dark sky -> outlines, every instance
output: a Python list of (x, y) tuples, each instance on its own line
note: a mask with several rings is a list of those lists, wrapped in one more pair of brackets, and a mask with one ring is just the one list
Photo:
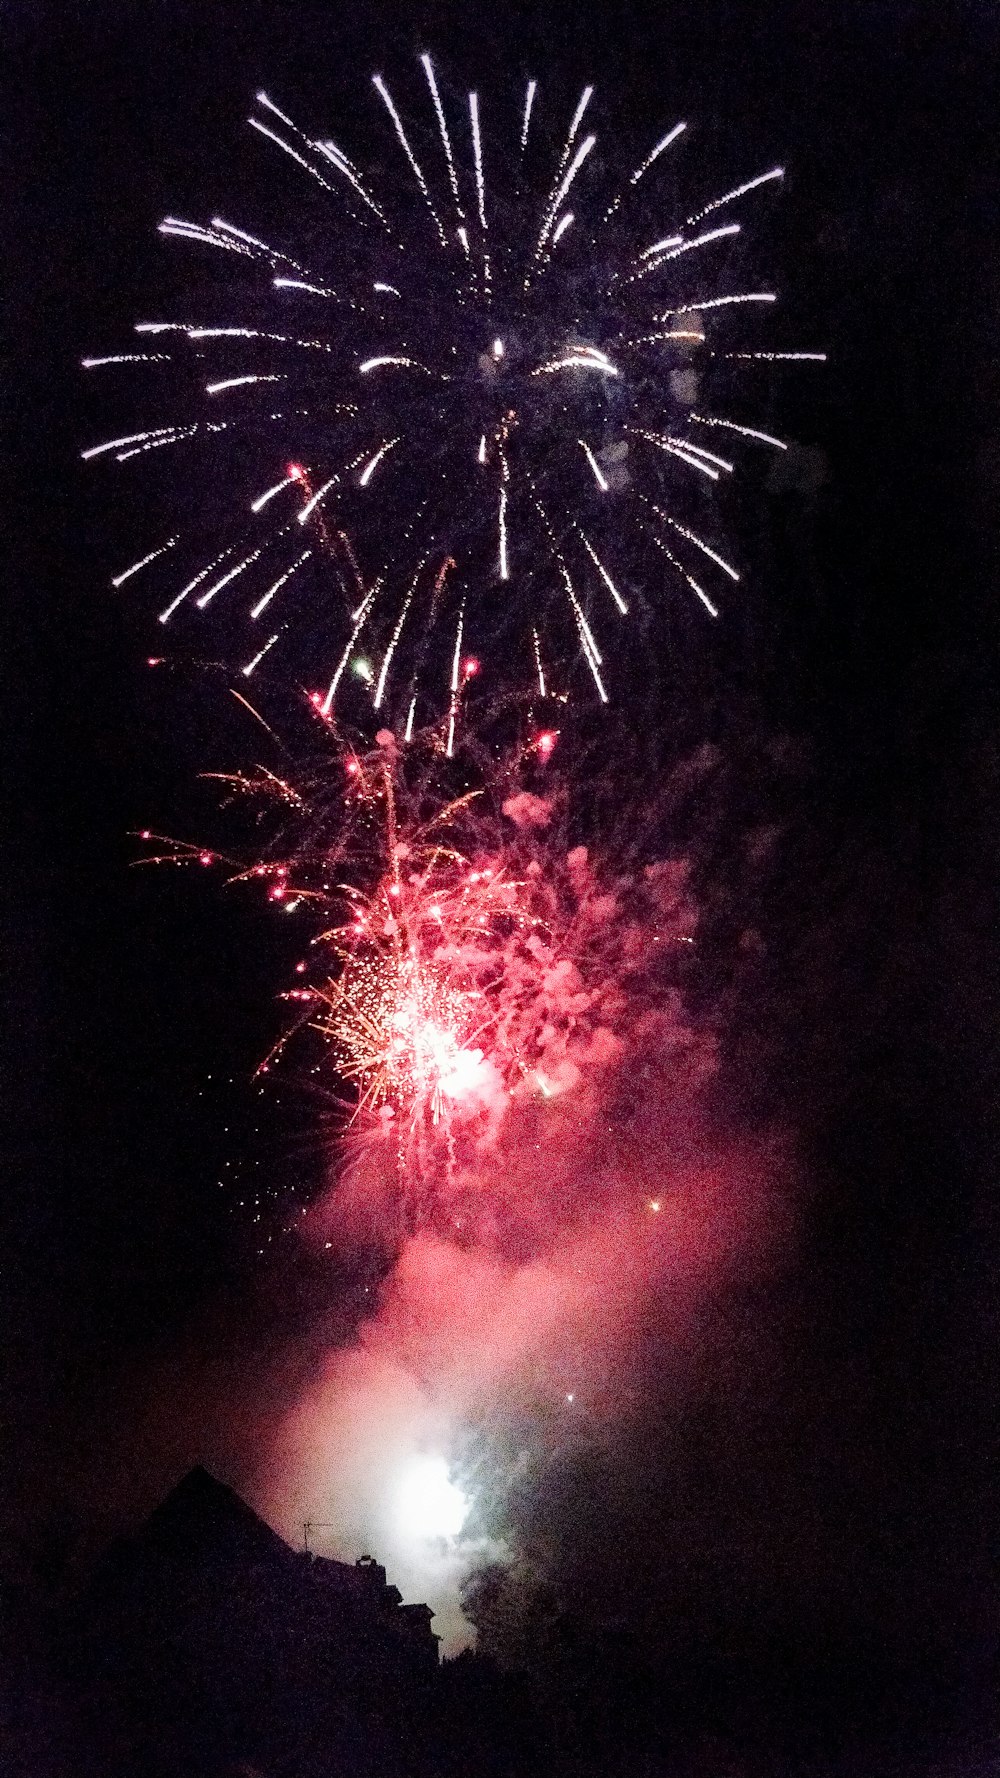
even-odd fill
[[(326, 95), (429, 46), (462, 77), (502, 57), (516, 78), (558, 65), (568, 94), (589, 76), (614, 85), (649, 122), (688, 113), (716, 129), (718, 164), (737, 173), (781, 159), (790, 167), (777, 269), (800, 327), (832, 353), (828, 369), (786, 399), (793, 437), (823, 450), (828, 476), (816, 499), (772, 493), (754, 524), (771, 602), (742, 667), (704, 700), (680, 689), (653, 722), (720, 745), (724, 760), (695, 839), (716, 924), (728, 1091), (741, 1116), (779, 1118), (798, 1132), (813, 1184), (800, 1253), (770, 1316), (788, 1355), (789, 1424), (838, 1502), (826, 1560), (864, 1570), (858, 1617), (826, 1626), (838, 1646), (889, 1646), (908, 1675), (941, 1674), (939, 1708), (976, 1714), (992, 1632), (996, 1201), (996, 505), (1000, 493), (995, 19), (988, 5), (736, 3), (505, 8), (503, 27), (477, 24), (486, 7), (369, 8), (102, 0), (7, 10), (6, 260), (12, 317), (4, 722), (7, 1128), (0, 1214), (11, 1426), (4, 1520), (13, 1565), (48, 1541), (84, 1542), (116, 1512), (151, 1504), (170, 1464), (200, 1455), (189, 1415), (175, 1440), (139, 1431), (142, 1370), (188, 1327), (270, 1323), (312, 1287), (294, 1269), (262, 1280), (238, 1190), (218, 1188), (222, 1163), (280, 1153), (283, 1178), (315, 1168), (271, 1111), (257, 1150), (244, 1129), (250, 1095), (205, 1092), (206, 1076), (244, 1078), (268, 1041), (285, 954), (269, 922), (201, 878), (130, 871), (137, 827), (195, 831), (209, 808), (192, 779), (232, 746), (208, 698), (144, 670), (148, 633), (106, 586), (128, 555), (129, 525), (110, 476), (88, 477), (77, 453), (99, 433), (78, 358), (118, 340), (167, 275), (153, 227), (165, 211), (197, 212), (252, 177), (241, 122), (257, 85), (322, 111)], [(770, 820), (782, 825), (781, 869), (745, 908), (728, 834)], [(727, 965), (734, 931), (764, 930), (768, 961), (756, 971)], [(760, 1494), (760, 1543), (779, 1549), (782, 1511)], [(105, 1468), (128, 1478), (101, 1501)], [(768, 740), (793, 739), (782, 768)]]

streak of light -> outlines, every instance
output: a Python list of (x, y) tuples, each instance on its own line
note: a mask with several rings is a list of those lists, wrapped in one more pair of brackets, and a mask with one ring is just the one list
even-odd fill
[(284, 114), (263, 90), (258, 90), (255, 96), (256, 102), (269, 110), (282, 122), (297, 133), (302, 134), (291, 118)]
[(284, 376), (276, 373), (261, 374), (257, 373), (247, 373), (215, 382), (205, 385), (205, 394), (214, 395), (227, 389), (239, 386), (265, 382), (269, 383), (288, 379)]
[(428, 559), (426, 554), (418, 565), (413, 576), (398, 619), (383, 658), (373, 702), (376, 711), (382, 704), (389, 668), (417, 587), (420, 574)]
[(765, 432), (725, 419), (698, 414), (691, 412), (688, 417), (690, 421), (706, 425), (724, 428), (782, 450), (787, 450), (788, 446), (785, 442)]
[(654, 319), (667, 321), (671, 316), (748, 303), (771, 303), (777, 301), (776, 292), (754, 292), (728, 295), (694, 301), (665, 310)]
[(211, 219), (211, 227), (233, 237), (242, 242), (256, 248), (273, 261), (280, 261), (291, 266), (300, 272), (304, 270), (294, 259), (248, 232), (217, 216)]
[(311, 514), (331, 490), (341, 482), (342, 475), (358, 467), (364, 460), (366, 453), (363, 451), (358, 454), (341, 470), (333, 474), (309, 499), (297, 514), (297, 521), (300, 525), (305, 523)]
[(458, 618), (450, 688), (451, 694), (446, 754), (449, 759), (453, 757), (455, 729), (461, 682), (459, 667), (460, 662), (465, 606), (463, 601)]
[(701, 585), (684, 567), (658, 534), (650, 528), (644, 527), (653, 541), (695, 593), (711, 617), (718, 618), (719, 611)]
[(429, 86), (443, 144), (450, 184), (459, 220), (464, 222), (464, 218), (450, 138), (431, 59), (428, 54), (423, 54), (420, 58)]
[(421, 169), (414, 155), (388, 88), (380, 75), (376, 74), (372, 78), (373, 83), (389, 112), (398, 139), (408, 160), (435, 225), (442, 247), (447, 247), (447, 241), (441, 222), (431, 198)]
[(569, 228), (575, 220), (573, 211), (568, 211), (563, 214), (554, 230), (552, 237), (552, 246), (554, 247)]
[(481, 465), (486, 463), (486, 437), (484, 433), (481, 437), (477, 454), (477, 460)]
[(436, 375), (425, 365), (409, 356), (390, 354), (383, 354), (363, 361), (358, 368), (360, 374), (367, 374), (374, 369), (386, 366), (394, 366), (419, 369), (429, 375)]
[(299, 524), (304, 524), (329, 491), (341, 481), (340, 472), (337, 472), (326, 481), (310, 498), (297, 514), (297, 520)]
[(706, 337), (704, 332), (691, 329), (673, 329), (661, 331), (618, 342), (628, 350), (642, 345), (662, 342), (674, 339), (683, 340), (696, 343), (703, 343)]
[(283, 751), (288, 752), (284, 742), (274, 729), (269, 725), (257, 709), (237, 689), (230, 687), (230, 695), (247, 710), (272, 738)]
[(776, 167), (737, 186), (711, 202), (686, 219), (685, 227), (691, 226), (719, 208), (764, 184), (784, 177), (784, 168)]
[(602, 492), (606, 492), (609, 485), (590, 447), (582, 438), (578, 442), (586, 457), (598, 485)]
[(646, 259), (665, 251), (680, 246), (683, 241), (683, 236), (679, 235), (672, 236), (663, 238), (640, 252), (639, 259)]
[(313, 145), (317, 151), (323, 155), (348, 181), (368, 207), (388, 230), (389, 224), (383, 211), (367, 190), (357, 171), (348, 159), (332, 141), (317, 141)]
[(282, 632), (279, 628), (269, 639), (245, 667), (241, 668), (243, 676), (249, 678), (261, 661), (279, 639)]
[(733, 473), (735, 467), (732, 461), (719, 456), (694, 442), (687, 439), (671, 440), (671, 442), (679, 444), (689, 451), (713, 464), (727, 473)]
[(302, 155), (294, 147), (256, 118), (251, 116), (247, 120), (251, 127), (274, 143), (314, 179), (325, 190), (332, 193), (333, 188), (318, 170)]
[(265, 546), (261, 545), (244, 557), (238, 564), (228, 571), (195, 601), (199, 610), (203, 610), (225, 586), (229, 584), (241, 574), (259, 558)]
[(538, 629), (533, 627), (532, 631), (533, 645), (539, 691), (542, 698), (546, 697), (546, 682), (542, 662)]
[(802, 351), (792, 352), (780, 352), (758, 351), (756, 352), (730, 352), (720, 355), (729, 359), (749, 361), (754, 360), (767, 362), (794, 361), (827, 362), (827, 353)]
[(687, 129), (686, 122), (679, 122), (657, 143), (643, 162), (634, 170), (629, 179), (628, 185), (615, 199), (604, 215), (603, 220), (608, 221), (617, 212), (627, 192), (635, 187), (663, 152)]
[(231, 545), (199, 571), (175, 597), (173, 601), (159, 615), (159, 623), (166, 624), (174, 612), (195, 588), (199, 585), (228, 557), (234, 552)]
[(526, 147), (531, 115), (537, 89), (537, 82), (533, 78), (527, 82), (520, 140), (520, 146), (522, 154)]
[(719, 472), (699, 456), (684, 447), (684, 441), (638, 429), (627, 428), (627, 430), (655, 445), (667, 453), (677, 457), (702, 473), (714, 482), (719, 480)]
[(585, 548), (605, 583), (620, 612), (625, 616), (628, 612), (628, 606), (621, 596), (606, 567), (597, 554), (584, 532), (578, 531)]
[(645, 501), (657, 516), (694, 545), (721, 569), (736, 583), (740, 582), (741, 577), (738, 571), (709, 545), (705, 540), (665, 512), (652, 501)]
[(240, 245), (234, 240), (210, 228), (172, 218), (166, 218), (158, 226), (157, 232), (164, 235), (187, 239), (203, 244), (212, 245), (228, 251), (249, 255), (246, 247)]
[(170, 362), (170, 354), (121, 353), (95, 357), (84, 358), (80, 361), (82, 368), (89, 369), (115, 364)]
[(553, 557), (560, 571), (568, 601), (574, 616), (583, 651), (602, 702), (607, 703), (608, 697), (599, 668), (603, 664), (601, 655), (574, 588), (564, 556), (557, 542), (551, 523), (532, 483), (532, 492), (534, 503), (548, 537)]
[(321, 715), (329, 716), (338, 686), (357, 639), (367, 619), (382, 584), (380, 578), (366, 596), (358, 610), (348, 643), (339, 661), (327, 692), (319, 706)]
[(283, 478), (251, 502), (250, 509), (254, 514), (258, 513), (279, 493), (286, 487), (293, 485), (301, 479), (301, 475), (296, 472), (289, 471)]
[(535, 376), (554, 373), (564, 369), (589, 369), (605, 375), (616, 376), (620, 374), (618, 368), (602, 354), (596, 355), (581, 349), (537, 367), (530, 375)]
[(571, 123), (567, 143), (567, 148), (574, 141), (581, 122), (594, 91), (593, 86), (588, 86), (583, 90)]
[(682, 240), (678, 243), (671, 243), (660, 252), (655, 248), (647, 249), (642, 257), (648, 261), (634, 275), (637, 280), (655, 271), (664, 264), (675, 260), (689, 252), (718, 240), (732, 236), (741, 232), (740, 224), (732, 223), (715, 228), (689, 240)]
[(401, 435), (397, 436), (384, 442), (370, 459), (358, 477), (358, 486), (367, 487), (378, 465), (384, 458), (400, 441)]
[(416, 701), (416, 693), (411, 698), (404, 735), (404, 740), (408, 743), (412, 738)]
[(302, 553), (292, 565), (286, 569), (261, 598), (251, 609), (250, 616), (252, 620), (256, 620), (266, 608), (275, 596), (293, 575), (312, 555), (312, 550), (308, 549)]
[(506, 523), (507, 493), (506, 485), (501, 484), (499, 495), (498, 526), (499, 536), (499, 570), (500, 578), (505, 581), (509, 579), (509, 570), (507, 548), (507, 527)]
[(535, 259), (539, 258), (544, 247), (555, 216), (559, 210), (576, 176), (596, 143), (596, 135), (590, 135), (582, 142), (567, 171), (563, 176), (548, 204), (534, 255)]
[(187, 337), (192, 340), (227, 337), (251, 339), (265, 339), (279, 343), (293, 344), (306, 349), (317, 349), (329, 352), (333, 349), (329, 342), (321, 340), (304, 340), (297, 337), (266, 331), (237, 326), (191, 328), (187, 329)]
[(111, 586), (116, 589), (121, 586), (134, 575), (177, 543), (178, 539), (175, 535), (169, 539), (166, 543), (149, 552), (136, 562), (111, 580)]
[(478, 95), (475, 91), (468, 94), (473, 148), (478, 211), (481, 228), (485, 231), (488, 227), (485, 212), (485, 200)]
[[(155, 437), (145, 443), (116, 454), (116, 462), (122, 463), (137, 455), (144, 454), (191, 438), (204, 428), (198, 422), (184, 428), (174, 428), (167, 434)], [(219, 431), (227, 429), (223, 426), (205, 425), (204, 430), (211, 431)]]
[(81, 459), (87, 461), (107, 452), (117, 450), (125, 446), (149, 439), (175, 435), (179, 428), (168, 426), (139, 432), (114, 439), (86, 449), (81, 452)]
[(401, 292), (394, 286), (384, 282), (376, 281), (373, 285), (373, 289), (378, 292), (391, 294), (397, 297), (401, 297)]

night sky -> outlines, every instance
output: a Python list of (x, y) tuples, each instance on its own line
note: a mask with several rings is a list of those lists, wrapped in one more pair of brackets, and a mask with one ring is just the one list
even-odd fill
[[(147, 669), (149, 607), (107, 589), (151, 527), (124, 486), (78, 462), (80, 448), (105, 434), (79, 357), (122, 340), (145, 306), (181, 304), (185, 255), (156, 239), (159, 217), (246, 206), (263, 164), (242, 123), (258, 85), (320, 117), (380, 64), (389, 72), (428, 46), (458, 79), (557, 72), (566, 96), (594, 77), (653, 130), (678, 115), (701, 121), (722, 177), (782, 161), (789, 169), (773, 260), (799, 334), (831, 354), (822, 373), (781, 385), (786, 433), (816, 451), (817, 486), (763, 486), (744, 505), (758, 614), (720, 659), (636, 688), (635, 726), (654, 730), (664, 777), (706, 743), (716, 750), (694, 790), (669, 792), (663, 822), (693, 859), (710, 941), (701, 992), (718, 1008), (721, 1113), (741, 1128), (789, 1132), (799, 1158), (796, 1231), (778, 1265), (704, 1315), (695, 1385), (682, 1412), (649, 1390), (648, 1488), (625, 1489), (608, 1513), (578, 1475), (524, 1510), (561, 1551), (583, 1610), (632, 1612), (627, 1570), (648, 1565), (660, 1603), (634, 1620), (683, 1667), (706, 1644), (732, 1646), (749, 1691), (780, 1669), (795, 1712), (903, 1725), (914, 1746), (986, 1728), (995, 1643), (997, 633), (995, 613), (1000, 314), (995, 101), (1000, 33), (987, 5), (728, 3), (506, 9), (502, 28), (467, 6), (357, 8), (100, 0), (98, 4), (22, 6), (7, 16), (6, 260), (12, 308), (4, 720), (6, 1108), (0, 1224), (7, 1359), (2, 1564), (17, 1573), (86, 1562), (109, 1534), (149, 1509), (190, 1462), (216, 1459), (227, 1362), (241, 1376), (312, 1324), (331, 1284), (281, 1231), (322, 1175), (323, 1152), (305, 1117), (256, 1096), (245, 1082), (274, 1033), (291, 942), (250, 898), (223, 894), (213, 874), (134, 871), (140, 827), (200, 835), (213, 806), (196, 773), (233, 762), (247, 738), (211, 685)], [(746, 870), (746, 836), (774, 829), (765, 867)], [(262, 1224), (243, 1208), (267, 1180)], [(684, 1514), (663, 1510), (683, 1472)]]

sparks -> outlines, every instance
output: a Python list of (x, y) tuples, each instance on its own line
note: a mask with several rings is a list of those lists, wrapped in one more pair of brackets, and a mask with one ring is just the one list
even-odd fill
[[(119, 366), (163, 401), (196, 392), (201, 412), (153, 410), (150, 425), (87, 446), (84, 461), (187, 466), (226, 527), (191, 561), (198, 525), (125, 568), (112, 584), (148, 583), (161, 623), (178, 614), (215, 627), (207, 653), (244, 672), (260, 657), (258, 621), (284, 591), (282, 658), (306, 684), (327, 684), (314, 706), (327, 719), (341, 685), (345, 717), (360, 695), (412, 738), (417, 702), (455, 743), (456, 704), (439, 666), (452, 656), (460, 607), (493, 693), (517, 692), (607, 698), (605, 669), (587, 613), (591, 596), (633, 623), (651, 553), (636, 538), (636, 504), (645, 499), (661, 543), (670, 538), (685, 574), (694, 552), (732, 582), (740, 575), (699, 506), (751, 445), (787, 449), (734, 394), (738, 420), (711, 413), (720, 389), (755, 381), (764, 365), (824, 361), (823, 352), (774, 350), (757, 337), (725, 339), (735, 322), (755, 327), (776, 304), (776, 290), (727, 290), (714, 269), (754, 213), (746, 199), (784, 178), (781, 166), (733, 184), (709, 202), (675, 202), (662, 170), (688, 125), (673, 122), (638, 159), (621, 160), (619, 133), (593, 124), (594, 86), (585, 84), (561, 124), (540, 110), (538, 81), (519, 82), (511, 105), (487, 103), (484, 86), (456, 89), (423, 50), (411, 109), (398, 104), (381, 72), (371, 75), (382, 146), (364, 171), (339, 142), (296, 124), (293, 109), (258, 90), (249, 120), (263, 157), (281, 156), (289, 180), (307, 180), (318, 212), (307, 234), (274, 241), (220, 216), (165, 215), (158, 229), (186, 253), (215, 256), (218, 305), (198, 313), (199, 278), (178, 317), (136, 322), (136, 347), (83, 358), (84, 371)], [(450, 537), (457, 574), (446, 590), (433, 574)], [(363, 633), (372, 675), (359, 683), (356, 654)], [(286, 527), (269, 528), (296, 482)], [(167, 580), (171, 560), (182, 564), (175, 591)], [(543, 490), (549, 517), (542, 521), (533, 490)], [(581, 653), (590, 678), (572, 673)], [(220, 601), (232, 586), (248, 596)]]

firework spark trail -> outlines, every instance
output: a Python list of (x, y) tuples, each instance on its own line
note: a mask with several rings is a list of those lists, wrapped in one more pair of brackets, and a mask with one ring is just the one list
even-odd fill
[[(365, 187), (356, 169), (334, 142), (314, 142), (288, 117), (273, 103), (265, 92), (259, 90), (256, 96), (257, 103), (269, 110), (283, 122), (311, 151), (320, 153), (346, 178), (363, 201), (388, 229), (388, 220)], [(270, 135), (277, 143), (315, 175), (328, 190), (332, 189), (323, 179), (284, 143), (258, 123), (256, 127), (265, 135)]]
[(649, 527), (642, 527), (652, 539), (655, 544), (694, 592), (710, 616), (716, 619), (719, 615), (718, 609), (700, 584), (687, 570), (682, 563), (666, 544), (660, 535)]
[(459, 613), (457, 626), (450, 684), (450, 700), (446, 754), (449, 759), (453, 757), (454, 749), (455, 729), (461, 685), (460, 666), (465, 609), (464, 600)]
[(159, 614), (159, 621), (162, 625), (167, 623), (181, 604), (217, 567), (234, 552), (231, 545), (211, 562), (202, 568), (175, 597), (171, 603)]
[(381, 588), (381, 581), (378, 581), (365, 598), (356, 615), (354, 625), (346, 647), (336, 668), (328, 690), (319, 707), (324, 715), (329, 715), (332, 708), (338, 685), (352, 653), (356, 642), (365, 624)]
[(450, 137), (431, 59), (425, 52), (420, 58), (429, 86), (444, 150), (450, 185), (459, 223), (463, 225), (465, 221)]
[(132, 577), (171, 548), (175, 546), (178, 540), (176, 536), (170, 538), (166, 543), (150, 551), (124, 571), (112, 578), (111, 585), (116, 589), (120, 587)]
[(488, 226), (485, 211), (485, 191), (480, 127), (478, 94), (470, 91), (469, 98), (470, 122), (473, 147), (478, 216), (481, 227), (485, 232)]
[(388, 673), (407, 616), (411, 606), (420, 574), (428, 559), (426, 555), (417, 566), (388, 646), (385, 651), (373, 701), (373, 706), (376, 711), (381, 707)]
[(539, 637), (537, 628), (533, 628), (532, 635), (539, 693), (542, 698), (546, 698), (546, 683), (542, 661)]
[(373, 75), (372, 80), (390, 115), (397, 138), (407, 158), (434, 223), (442, 247), (447, 248), (447, 238), (435, 207), (429, 193), (423, 173), (414, 155), (391, 95), (381, 75)]
[(241, 670), (244, 677), (249, 678), (253, 673), (260, 662), (269, 652), (279, 639), (281, 632), (280, 630), (272, 635), (245, 666)]
[(662, 266), (678, 259), (687, 253), (741, 232), (740, 224), (728, 224), (708, 231), (687, 241), (672, 240), (663, 244), (661, 251), (659, 245), (646, 249), (640, 257), (646, 262), (633, 273), (633, 279), (638, 280), (658, 271)]
[(660, 139), (641, 164), (634, 170), (629, 179), (628, 184), (616, 197), (604, 214), (602, 220), (607, 221), (618, 212), (625, 196), (633, 190), (664, 151), (683, 134), (687, 127), (686, 122), (679, 122), (664, 136)]
[(289, 568), (285, 569), (279, 577), (268, 589), (262, 597), (251, 608), (250, 614), (251, 620), (257, 620), (276, 595), (306, 561), (310, 559), (313, 553), (311, 549), (303, 552)]
[(692, 422), (726, 429), (785, 451), (788, 447), (786, 443), (772, 435), (760, 430), (739, 424), (731, 420), (710, 416), (706, 416), (692, 412), (689, 417)]
[(621, 615), (628, 615), (628, 606), (621, 596), (608, 571), (585, 534), (579, 530), (580, 537), (585, 549), (593, 562), (610, 593)]
[(537, 89), (537, 82), (533, 78), (527, 82), (520, 138), (520, 146), (522, 154), (526, 148), (531, 116)]
[[(309, 179), (313, 207), (338, 203), (328, 251), (314, 217), (302, 255), (215, 214), (204, 224), (166, 216), (160, 230), (225, 254), (230, 312), (135, 324), (141, 337), (169, 339), (170, 351), (106, 352), (83, 361), (87, 371), (150, 368), (159, 388), (201, 389), (202, 408), (86, 447), (84, 460), (141, 458), (168, 467), (181, 443), (200, 466), (213, 445), (242, 467), (216, 479), (247, 534), (188, 532), (133, 564), (154, 586), (168, 561), (180, 562), (177, 589), (159, 594), (161, 622), (180, 608), (211, 613), (218, 593), (244, 577), (252, 592), (241, 611), (253, 624), (283, 590), (282, 654), (336, 660), (335, 693), (365, 625), (375, 664), (367, 677), (358, 666), (342, 692), (352, 708), (359, 698), (412, 739), (425, 662), (439, 699), (458, 619), (458, 596), (419, 598), (419, 564), (448, 558), (460, 566), (464, 612), (502, 689), (545, 683), (547, 696), (572, 696), (584, 665), (603, 702), (609, 693), (569, 564), (526, 489), (533, 488), (624, 617), (630, 606), (618, 588), (639, 573), (639, 541), (625, 508), (637, 492), (655, 507), (659, 522), (731, 582), (736, 570), (702, 534), (700, 494), (738, 467), (732, 458), (696, 441), (712, 426), (735, 442), (785, 448), (769, 431), (725, 413), (732, 366), (823, 362), (823, 352), (758, 349), (743, 328), (777, 300), (771, 289), (726, 290), (705, 281), (715, 250), (741, 233), (721, 212), (783, 177), (775, 167), (672, 219), (659, 208), (657, 170), (687, 128), (674, 123), (630, 170), (615, 165), (616, 136), (598, 168), (591, 84), (584, 87), (546, 165), (540, 134), (537, 81), (520, 88), (513, 142), (486, 127), (503, 113), (475, 89), (467, 94), (469, 138), (458, 137), (433, 60), (420, 54), (424, 111), (410, 128), (381, 73), (371, 78), (408, 169), (390, 205), (341, 143), (312, 137), (261, 90), (251, 125)], [(282, 562), (264, 559), (276, 539), (251, 526), (299, 480), (298, 524), (317, 527), (310, 551), (278, 532)], [(324, 592), (324, 574), (340, 560), (352, 562), (352, 612)], [(418, 129), (438, 145), (439, 171), (428, 180)], [(322, 508), (336, 504), (338, 538), (357, 537), (357, 553), (327, 533)], [(431, 249), (423, 217), (426, 210), (446, 259)], [(657, 447), (626, 456), (630, 437)], [(490, 307), (502, 303), (502, 335)], [(243, 468), (254, 443), (261, 460)]]
[(566, 171), (562, 173), (580, 120), (593, 89), (587, 88), (577, 109), (563, 155), (553, 190), (546, 205), (534, 255), (536, 261), (540, 259), (556, 216), (573, 182), (596, 143), (596, 135), (588, 135), (581, 144)]
[(685, 222), (684, 227), (693, 226), (707, 216), (730, 202), (734, 201), (749, 192), (767, 183), (783, 179), (785, 170), (779, 166), (767, 172), (739, 185), (708, 204), (688, 217)]
[(603, 664), (603, 659), (578, 598), (563, 553), (559, 547), (550, 519), (537, 495), (537, 491), (532, 486), (532, 499), (549, 539), (552, 552), (558, 566), (564, 589), (575, 623), (585, 658), (598, 692), (601, 703), (606, 704), (609, 700), (600, 670)]

